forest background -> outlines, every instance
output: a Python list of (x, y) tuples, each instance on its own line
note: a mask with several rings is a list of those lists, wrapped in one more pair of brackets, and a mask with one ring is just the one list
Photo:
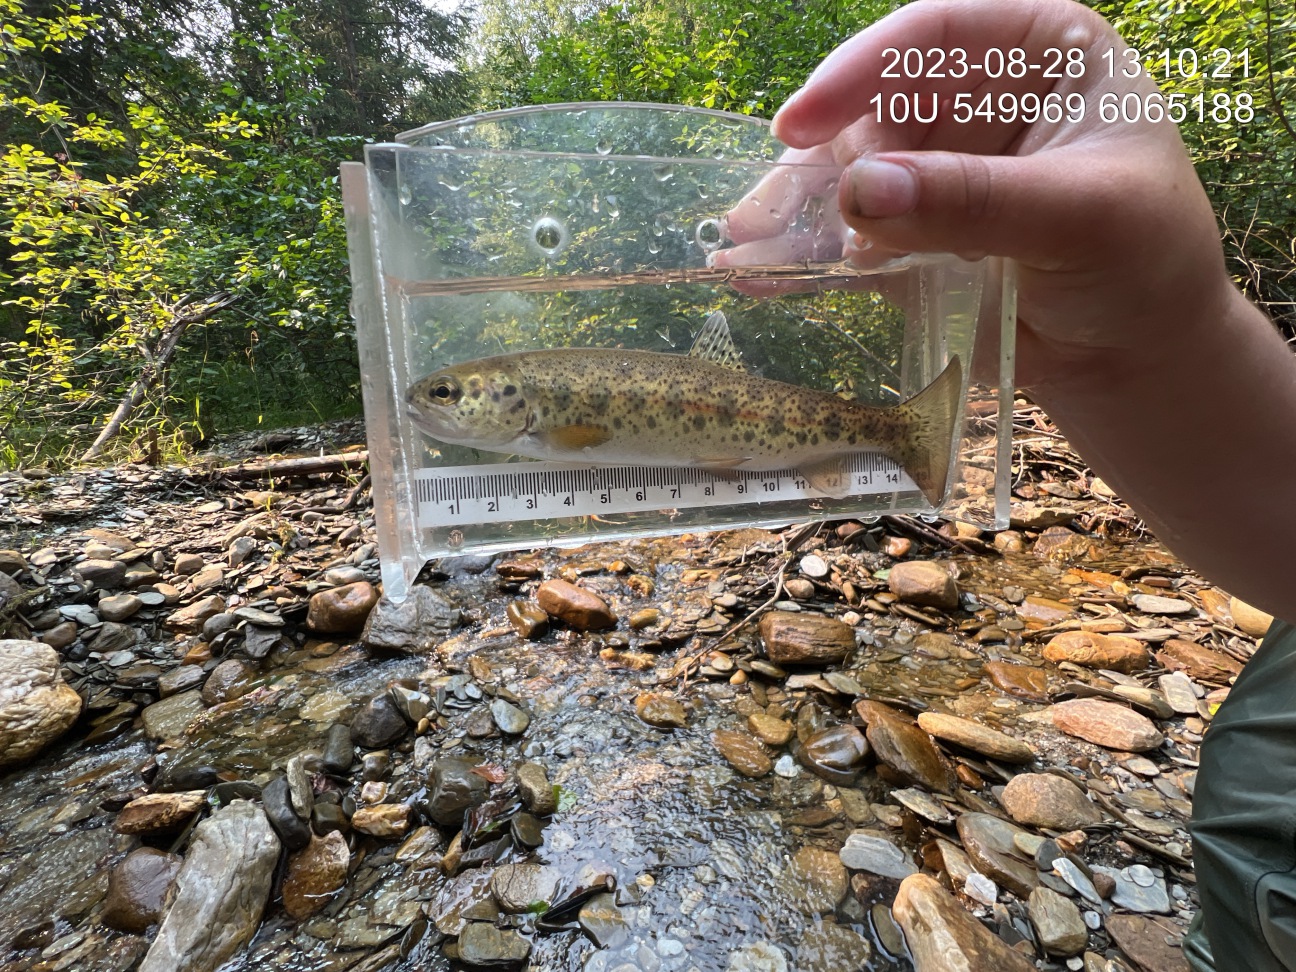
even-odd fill
[[(480, 0), (473, 6), (429, 6), (421, 0), (144, 0), (86, 0), (82, 5), (0, 0), (0, 467), (63, 465), (94, 454), (123, 459), (171, 460), (217, 432), (312, 422), (360, 412), (359, 385), (338, 177), (339, 163), (361, 157), (362, 145), (433, 120), (523, 104), (587, 100), (659, 101), (771, 116), (831, 48), (900, 4), (878, 0), (647, 0), (631, 4), (589, 0)], [(1251, 97), (1256, 113), (1251, 123), (1189, 122), (1182, 129), (1218, 211), (1232, 272), (1290, 338), (1296, 334), (1296, 7), (1287, 0), (1089, 0), (1140, 51), (1248, 51), (1248, 78), (1233, 77), (1228, 90)], [(1212, 84), (1204, 70), (1175, 80), (1172, 90), (1194, 97)]]

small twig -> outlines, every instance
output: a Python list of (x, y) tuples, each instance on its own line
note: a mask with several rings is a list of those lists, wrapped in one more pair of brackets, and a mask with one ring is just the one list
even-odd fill
[[(350, 471), (364, 466), (368, 461), (368, 451), (326, 456), (311, 456), (251, 463), (242, 463), (231, 466), (219, 467), (210, 471), (209, 476), (216, 479), (252, 479), (301, 476), (314, 474)], [(348, 503), (353, 499), (349, 495)]]

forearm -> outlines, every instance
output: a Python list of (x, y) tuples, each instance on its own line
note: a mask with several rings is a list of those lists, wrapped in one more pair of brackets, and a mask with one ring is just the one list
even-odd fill
[[(1090, 354), (1088, 360), (1051, 370), (1058, 377), (1031, 390), (1082, 456), (1143, 517), (1155, 534), (1185, 561), (1230, 592), (1284, 619), (1296, 619), (1296, 378), (1296, 359), (1268, 320), (1231, 285), (1221, 288), (1214, 307), (1202, 307), (1194, 320), (1176, 321), (1174, 328), (1132, 327), (1146, 336), (1161, 331), (1162, 339)], [(1049, 355), (1024, 326), (1023, 354)]]

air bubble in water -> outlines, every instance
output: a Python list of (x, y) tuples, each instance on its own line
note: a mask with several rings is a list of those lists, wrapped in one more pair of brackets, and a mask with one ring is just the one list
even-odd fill
[(398, 194), (399, 201), (403, 205), (409, 205), (412, 201), (412, 191), (410, 187), (407, 183), (402, 183), (399, 187)]
[(609, 155), (612, 151), (612, 144), (606, 139), (600, 139), (594, 148), (599, 155)]
[(653, 174), (657, 181), (662, 182), (666, 182), (673, 178), (674, 173), (672, 164), (663, 164), (654, 167)]
[(719, 248), (723, 240), (723, 234), (719, 222), (715, 219), (705, 219), (700, 222), (695, 231), (695, 240), (698, 246), (705, 252), (711, 252)]
[(548, 256), (553, 256), (566, 244), (567, 236), (564, 225), (553, 217), (545, 216), (536, 221), (531, 230), (532, 237), (540, 249)]

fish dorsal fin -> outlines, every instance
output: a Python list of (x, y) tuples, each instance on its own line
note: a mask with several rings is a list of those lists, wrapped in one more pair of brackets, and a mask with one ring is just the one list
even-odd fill
[(716, 311), (709, 316), (695, 339), (687, 356), (708, 361), (738, 371), (746, 371), (740, 353), (733, 341), (724, 312)]

